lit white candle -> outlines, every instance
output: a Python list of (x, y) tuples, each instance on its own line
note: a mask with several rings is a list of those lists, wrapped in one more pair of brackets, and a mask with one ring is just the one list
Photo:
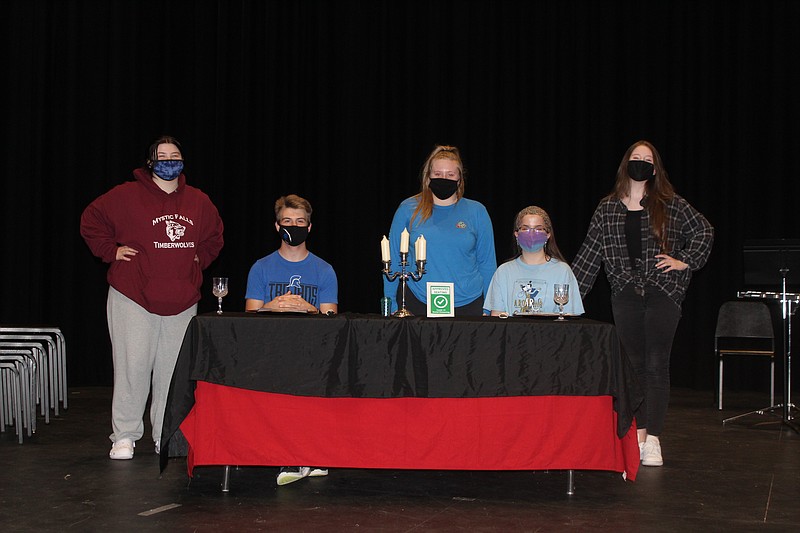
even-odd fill
[(390, 247), (389, 242), (386, 236), (384, 235), (381, 241), (381, 250), (382, 262), (390, 262)]
[(416, 260), (421, 261), (426, 261), (426, 240), (422, 234), (416, 241)]
[(401, 234), (400, 245), (400, 253), (408, 253), (409, 249), (409, 243), (410, 237), (408, 232), (405, 228)]

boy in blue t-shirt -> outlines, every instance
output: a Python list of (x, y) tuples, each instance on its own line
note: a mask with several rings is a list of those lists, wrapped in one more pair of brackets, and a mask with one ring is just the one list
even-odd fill
[[(248, 277), (245, 309), (249, 311), (300, 312), (334, 314), (338, 312), (338, 288), (336, 275), (331, 265), (307, 250), (306, 239), (311, 229), (311, 204), (296, 194), (280, 197), (275, 203), (276, 229), (281, 237), (281, 244), (278, 250), (260, 259), (251, 267)], [(326, 476), (329, 471), (325, 468), (303, 466), (299, 467), (282, 467), (277, 477), (277, 485), (284, 485), (308, 477)]]
[(336, 275), (331, 265), (309, 251), (305, 243), (312, 226), (310, 221), (312, 209), (308, 201), (296, 195), (288, 195), (278, 199), (275, 205), (276, 229), (281, 237), (281, 244), (278, 250), (260, 259), (251, 267), (248, 277), (245, 309), (249, 311), (266, 310), (280, 312), (336, 313), (338, 309), (338, 287)]

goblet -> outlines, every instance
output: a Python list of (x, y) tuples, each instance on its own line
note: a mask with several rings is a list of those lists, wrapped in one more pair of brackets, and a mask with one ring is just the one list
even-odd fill
[(553, 284), (554, 292), (554, 302), (559, 305), (559, 316), (557, 320), (564, 320), (564, 305), (569, 302), (569, 284)]
[(218, 307), (217, 314), (222, 314), (222, 298), (228, 294), (228, 277), (214, 277), (213, 282), (212, 291), (214, 296), (218, 297)]

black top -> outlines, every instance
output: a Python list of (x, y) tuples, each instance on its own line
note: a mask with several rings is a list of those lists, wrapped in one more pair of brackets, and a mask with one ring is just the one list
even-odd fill
[(631, 264), (632, 270), (638, 270), (642, 259), (641, 224), (643, 210), (633, 211), (628, 210), (625, 219), (625, 236), (627, 245), (627, 249)]

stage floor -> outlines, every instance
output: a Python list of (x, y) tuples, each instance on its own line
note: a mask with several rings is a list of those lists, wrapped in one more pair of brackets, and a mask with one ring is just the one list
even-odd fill
[(780, 425), (754, 425), (772, 418), (753, 416), (722, 428), (721, 419), (765, 405), (767, 394), (726, 392), (726, 411), (718, 412), (712, 393), (673, 389), (671, 407), (662, 443), (666, 465), (660, 468), (641, 467), (636, 483), (624, 482), (619, 474), (607, 472), (575, 472), (576, 494), (568, 497), (566, 471), (533, 472), (404, 471), (392, 470), (331, 470), (327, 478), (308, 478), (280, 488), (275, 485), (276, 468), (249, 467), (232, 471), (230, 493), (221, 494), (222, 467), (198, 467), (192, 480), (186, 476), (185, 459), (172, 459), (162, 476), (150, 438), (140, 440), (133, 461), (114, 461), (107, 459), (111, 390), (107, 388), (71, 389), (68, 409), (46, 426), (41, 418), (37, 433), (19, 446), (10, 427), (0, 437), (0, 526), (3, 531), (350, 531), (679, 531), (784, 531), (800, 529), (800, 435)]

